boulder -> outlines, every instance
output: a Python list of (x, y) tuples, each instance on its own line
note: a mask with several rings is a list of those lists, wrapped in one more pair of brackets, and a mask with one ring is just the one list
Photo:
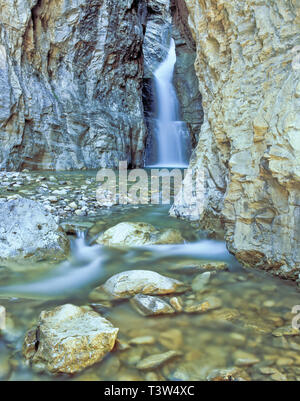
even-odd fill
[(108, 246), (117, 247), (126, 247), (145, 246), (157, 244), (170, 244), (183, 243), (184, 241), (179, 231), (174, 229), (166, 229), (161, 232), (152, 225), (147, 223), (139, 222), (122, 222), (105, 231), (97, 240), (97, 243)]
[(109, 321), (102, 317), (96, 312), (87, 310), (70, 304), (66, 304), (49, 311), (43, 311), (40, 315), (37, 329), (29, 331), (25, 338), (23, 349), (23, 353), (26, 359), (41, 370), (46, 370), (52, 373), (75, 373), (102, 360), (105, 355), (113, 349), (119, 329), (114, 327)]
[(107, 299), (124, 299), (132, 297), (137, 294), (152, 295), (160, 295), (183, 292), (188, 288), (183, 282), (167, 277), (163, 276), (156, 272), (145, 270), (130, 270), (115, 275), (110, 278), (101, 286), (96, 288), (91, 292), (90, 297), (91, 300), (96, 301)]
[(40, 203), (24, 198), (18, 198), (18, 199), (6, 201), (0, 201), (0, 260), (2, 264), (8, 261), (38, 261), (46, 258), (59, 259), (65, 256), (68, 250), (68, 240), (65, 234), (58, 225), (54, 218)]

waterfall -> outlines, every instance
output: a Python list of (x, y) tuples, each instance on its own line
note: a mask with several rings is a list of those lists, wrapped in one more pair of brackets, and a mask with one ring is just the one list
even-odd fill
[(172, 38), (167, 57), (160, 65), (154, 73), (157, 109), (157, 120), (156, 118), (153, 125), (152, 142), (148, 151), (148, 164), (154, 167), (186, 167), (188, 164), (191, 146), (190, 141), (190, 136), (186, 124), (180, 120), (179, 113), (179, 103), (173, 83), (173, 77), (176, 60), (175, 42)]

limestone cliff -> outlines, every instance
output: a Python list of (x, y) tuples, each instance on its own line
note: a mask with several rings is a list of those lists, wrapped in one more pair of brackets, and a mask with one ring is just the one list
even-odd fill
[[(229, 249), (245, 264), (268, 270), (283, 277), (297, 278), (300, 271), (300, 71), (295, 66), (295, 47), (299, 42), (300, 5), (298, 0), (285, 1), (281, 0), (185, 0), (189, 13), (189, 22), (197, 47), (197, 58), (195, 66), (199, 81), (200, 91), (203, 97), (204, 119), (196, 153), (191, 163), (191, 168), (206, 170), (206, 198), (204, 212), (198, 216), (208, 228), (211, 216), (223, 221)], [(173, 214), (189, 217), (191, 205), (177, 203), (172, 210)]]
[(143, 70), (142, 46), (143, 40), (143, 28), (139, 14), (139, 5), (144, 1), (128, 0), (14, 0), (0, 0), (0, 144), (0, 169), (12, 170), (26, 168), (60, 169), (109, 167), (117, 165), (118, 160), (126, 160), (133, 165), (142, 165), (145, 133), (141, 95)]

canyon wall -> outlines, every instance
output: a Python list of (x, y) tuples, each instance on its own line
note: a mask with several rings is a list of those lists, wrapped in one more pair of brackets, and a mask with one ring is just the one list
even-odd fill
[(34, 169), (68, 169), (110, 167), (118, 165), (118, 160), (126, 160), (133, 166), (142, 165), (146, 132), (143, 115), (142, 94), (143, 60), (142, 52), (143, 36), (143, 8), (147, 7), (146, 1), (127, 0), (0, 0), (0, 145), (0, 169), (17, 170), (25, 168)]
[(189, 24), (197, 45), (197, 56), (195, 67), (198, 76), (200, 91), (203, 97), (204, 120), (197, 148), (190, 167), (194, 174), (204, 168), (206, 186), (204, 210), (197, 213), (197, 207), (177, 201), (171, 212), (177, 216), (199, 218), (207, 230), (214, 226), (213, 220), (222, 222), (225, 229), (226, 240), (229, 248), (244, 264), (271, 271), (275, 274), (285, 278), (297, 279), (300, 271), (300, 71), (295, 46), (300, 43), (300, 4), (298, 0), (285, 1), (281, 0), (185, 0), (189, 13)]

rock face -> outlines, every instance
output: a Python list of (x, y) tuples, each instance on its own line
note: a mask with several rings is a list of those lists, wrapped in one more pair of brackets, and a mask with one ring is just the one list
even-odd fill
[[(198, 146), (190, 167), (196, 169), (204, 169), (206, 176), (206, 202), (204, 211), (199, 217), (207, 228), (212, 217), (224, 222), (227, 243), (230, 250), (245, 264), (262, 268), (286, 278), (297, 278), (300, 267), (300, 112), (300, 76), (297, 68), (295, 47), (299, 41), (300, 5), (297, 1), (286, 2), (271, 0), (265, 3), (258, 0), (245, 1), (231, 0), (214, 1), (186, 0), (189, 13), (189, 22), (197, 47), (197, 59), (195, 65), (203, 100), (205, 118), (201, 131)], [(187, 217), (185, 205), (176, 204), (172, 212)]]
[(133, 165), (142, 165), (145, 135), (142, 100), (142, 91), (143, 62), (142, 55), (143, 29), (137, 1), (133, 0), (79, 0), (63, 1), (37, 0), (8, 2), (0, 0), (1, 16), (0, 39), (0, 93), (6, 96), (0, 96), (0, 169), (12, 170), (25, 168), (36, 169), (68, 169), (107, 167), (116, 166), (119, 160), (126, 160)]
[(108, 279), (102, 286), (98, 287), (91, 292), (90, 297), (93, 300), (97, 301), (107, 297), (117, 300), (120, 299), (124, 299), (132, 297), (137, 294), (152, 295), (164, 295), (179, 292), (183, 292), (186, 288), (185, 284), (177, 280), (163, 276), (156, 272), (145, 270), (130, 270), (115, 275)]
[(88, 311), (84, 309), (73, 305), (68, 304), (56, 308), (50, 311), (43, 311), (40, 316), (37, 329), (29, 332), (26, 337), (23, 348), (23, 352), (24, 356), (41, 369), (45, 368), (52, 373), (75, 373), (102, 360), (105, 355), (113, 349), (118, 332), (118, 328), (114, 328), (110, 322), (99, 316), (96, 312)]
[(1, 263), (11, 262), (36, 261), (46, 258), (58, 259), (66, 256), (68, 249), (68, 239), (62, 230), (61, 230), (51, 214), (45, 210), (43, 206), (37, 202), (23, 198), (7, 201), (0, 201), (0, 259)]

